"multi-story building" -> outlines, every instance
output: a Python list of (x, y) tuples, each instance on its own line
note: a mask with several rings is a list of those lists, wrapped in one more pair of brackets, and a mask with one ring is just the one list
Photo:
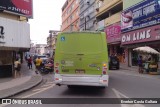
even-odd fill
[(35, 49), (36, 47), (35, 52), (35, 53), (39, 55), (43, 55), (47, 53), (44, 52), (46, 52), (45, 49), (46, 51), (46, 46), (48, 45), (45, 44), (35, 44)]
[(5, 1), (0, 1), (0, 72), (0, 77), (8, 76), (12, 76), (14, 70), (13, 69), (13, 63), (17, 57), (21, 58), (21, 61), (23, 61), (23, 53), (24, 51), (28, 51), (30, 47), (30, 26), (28, 22), (28, 19), (32, 17), (32, 0), (23, 0), (15, 1), (7, 0), (4, 2)]
[(47, 53), (51, 56), (53, 56), (54, 51), (55, 53), (56, 46), (57, 36), (60, 31), (54, 30), (50, 30), (49, 33), (50, 33), (48, 37), (47, 38), (47, 48), (48, 52)]
[(97, 13), (96, 11), (97, 26), (96, 30), (101, 31), (105, 31), (107, 36), (107, 40), (108, 46), (109, 55), (113, 54), (117, 54), (118, 55), (121, 62), (124, 62), (123, 58), (123, 54), (124, 52), (123, 48), (120, 47), (121, 41), (121, 27), (120, 23), (121, 17), (120, 19), (121, 13), (121, 12), (123, 9), (123, 0), (96, 0), (96, 9)]
[(66, 32), (67, 30), (67, 32), (72, 31), (79, 31), (79, 0), (66, 0), (66, 1), (62, 8), (62, 23), (61, 30), (62, 32)]
[(91, 31), (95, 31), (96, 19), (96, 14), (95, 5), (96, 7), (95, 2), (97, 0), (80, 0), (80, 17), (79, 15), (80, 19), (80, 24), (79, 25), (80, 31), (87, 30)]
[(30, 49), (29, 53), (32, 55), (35, 55), (36, 53), (36, 47), (34, 43), (31, 43), (30, 45)]

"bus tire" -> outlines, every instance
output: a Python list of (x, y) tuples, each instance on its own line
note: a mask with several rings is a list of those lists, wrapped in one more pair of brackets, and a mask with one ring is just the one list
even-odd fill
[(71, 89), (74, 87), (71, 85), (67, 85), (68, 88)]

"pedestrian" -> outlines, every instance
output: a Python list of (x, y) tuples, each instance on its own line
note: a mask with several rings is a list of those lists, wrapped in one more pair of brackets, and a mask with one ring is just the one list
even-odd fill
[(16, 58), (16, 61), (14, 63), (14, 78), (16, 78), (18, 73), (19, 77), (21, 77), (21, 71), (20, 73), (21, 68), (21, 64), (18, 58)]
[(29, 58), (27, 60), (28, 64), (28, 68), (31, 69), (32, 69), (32, 59), (30, 55)]
[(138, 60), (139, 72), (139, 73), (143, 73), (143, 67), (142, 56), (139, 56)]
[(42, 63), (42, 59), (39, 57), (38, 57), (35, 62), (36, 67), (36, 71), (35, 71), (36, 73), (37, 75), (40, 68)]

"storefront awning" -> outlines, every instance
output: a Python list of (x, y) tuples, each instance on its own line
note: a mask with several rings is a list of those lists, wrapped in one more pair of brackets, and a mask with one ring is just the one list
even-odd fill
[(112, 45), (121, 44), (121, 41), (117, 41), (117, 42), (108, 43), (108, 45)]
[(0, 50), (4, 50), (13, 51), (20, 51), (24, 52), (29, 51), (30, 48), (20, 48), (12, 47), (8, 47), (0, 46)]

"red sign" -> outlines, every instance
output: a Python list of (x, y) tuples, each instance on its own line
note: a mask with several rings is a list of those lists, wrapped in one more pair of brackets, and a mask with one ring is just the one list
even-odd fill
[(155, 25), (157, 26), (154, 26), (138, 30), (132, 31), (133, 32), (124, 33), (122, 34), (121, 43), (122, 45), (127, 44), (131, 44), (145, 42), (160, 40), (160, 25)]
[(31, 18), (29, 17), (33, 17), (32, 12), (33, 11), (32, 8), (33, 8), (32, 5), (32, 0), (0, 0), (0, 10), (5, 10), (11, 12), (15, 14), (21, 15)]
[(121, 41), (120, 32), (121, 34), (121, 29), (120, 24), (116, 24), (114, 25), (113, 25), (106, 27), (105, 31), (107, 36), (107, 42), (110, 43), (114, 42)]

